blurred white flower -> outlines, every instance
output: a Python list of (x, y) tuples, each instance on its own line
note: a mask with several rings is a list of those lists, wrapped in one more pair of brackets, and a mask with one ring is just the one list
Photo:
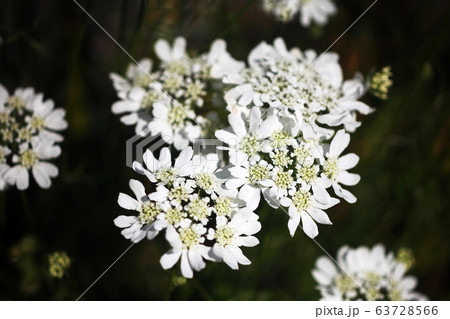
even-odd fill
[(396, 260), (392, 252), (386, 253), (383, 245), (379, 244), (370, 249), (363, 246), (355, 249), (345, 246), (339, 249), (336, 261), (345, 271), (344, 273), (328, 256), (323, 256), (318, 259), (312, 274), (318, 284), (318, 288), (321, 294), (321, 300), (390, 300), (394, 301), (427, 300), (425, 296), (413, 290), (418, 282), (414, 276), (405, 276), (407, 265), (400, 261)]
[(0, 190), (4, 189), (9, 185), (14, 185), (21, 190), (29, 188), (29, 170), (31, 170), (35, 180), (41, 188), (50, 188), (52, 179), (58, 175), (58, 170), (56, 166), (48, 161), (59, 156), (61, 152), (60, 147), (54, 144), (62, 141), (63, 137), (57, 132), (67, 128), (67, 123), (64, 118), (66, 112), (60, 108), (54, 109), (54, 102), (50, 100), (44, 100), (42, 93), (35, 93), (33, 88), (17, 88), (11, 97), (6, 89), (0, 84)]
[(332, 0), (263, 0), (263, 6), (266, 11), (274, 14), (277, 19), (284, 22), (291, 21), (298, 12), (299, 14), (300, 22), (304, 27), (308, 27), (314, 22), (320, 25), (326, 24), (330, 15), (336, 14), (336, 7)]

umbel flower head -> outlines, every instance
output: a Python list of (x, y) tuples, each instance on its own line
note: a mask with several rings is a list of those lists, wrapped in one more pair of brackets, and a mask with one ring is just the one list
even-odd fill
[(332, 0), (263, 0), (263, 6), (266, 11), (275, 15), (276, 19), (285, 22), (291, 21), (298, 13), (300, 22), (304, 27), (308, 27), (314, 22), (320, 25), (326, 24), (329, 16), (336, 13), (336, 7)]
[(234, 60), (226, 50), (226, 43), (222, 40), (217, 40), (212, 44), (209, 52), (201, 55), (191, 57), (186, 52), (186, 42), (184, 38), (178, 36), (171, 47), (166, 40), (158, 40), (155, 45), (155, 52), (161, 61), (160, 66), (152, 72), (152, 62), (149, 58), (141, 60), (138, 65), (129, 65), (125, 78), (113, 73), (111, 78), (120, 100), (113, 104), (112, 109), (113, 113), (122, 114), (121, 121), (127, 125), (135, 125), (137, 134), (148, 128), (152, 135), (159, 135), (166, 143), (174, 145), (177, 150), (182, 150), (197, 138), (210, 138), (214, 136), (213, 129), (220, 124), (217, 112), (218, 108), (224, 105), (222, 76), (228, 72), (239, 72), (243, 67), (243, 63)]
[(235, 85), (226, 94), (227, 108), (231, 113), (228, 117), (230, 127), (216, 132), (216, 137), (226, 144), (230, 161), (233, 166), (229, 169), (232, 179), (226, 182), (226, 188), (238, 190), (238, 198), (245, 201), (250, 208), (256, 209), (262, 193), (267, 203), (274, 208), (285, 207), (290, 217), (288, 225), (292, 237), (300, 224), (307, 235), (311, 237), (317, 236), (318, 230), (316, 223), (332, 224), (324, 211), (340, 202), (329, 194), (328, 189), (333, 189), (335, 195), (351, 203), (356, 202), (356, 197), (342, 186), (355, 186), (359, 181), (359, 175), (347, 172), (358, 164), (359, 157), (355, 154), (343, 154), (351, 139), (348, 132), (352, 132), (361, 124), (356, 120), (357, 113), (369, 114), (373, 109), (357, 100), (364, 92), (363, 80), (359, 78), (343, 82), (341, 69), (337, 61), (337, 55), (329, 52), (317, 59), (315, 51), (302, 52), (298, 49), (287, 50), (282, 39), (276, 39), (273, 46), (263, 43), (257, 46), (249, 55), (249, 66), (242, 73), (225, 75), (224, 81)]
[(312, 274), (318, 285), (317, 287), (321, 294), (321, 300), (390, 300), (395, 301), (428, 300), (425, 296), (414, 291), (417, 281), (415, 277), (405, 275), (405, 274), (410, 265), (405, 263), (403, 259), (396, 259), (392, 252), (386, 253), (383, 245), (379, 244), (370, 249), (363, 246), (355, 249), (345, 246), (339, 249), (336, 260), (339, 265), (345, 270), (345, 272), (339, 267), (327, 256), (323, 256), (318, 259)]
[(16, 185), (19, 190), (27, 189), (29, 185), (29, 173), (30, 169), (39, 186), (43, 188), (49, 188), (51, 184), (51, 178), (57, 177), (58, 171), (57, 166), (47, 161), (60, 156), (61, 148), (55, 144), (62, 141), (63, 137), (57, 132), (67, 128), (67, 124), (64, 118), (66, 112), (61, 108), (54, 109), (54, 102), (50, 100), (44, 100), (42, 93), (35, 93), (32, 88), (17, 88), (13, 95), (9, 95), (5, 87), (0, 84), (0, 190), (4, 190), (7, 185)]
[(182, 275), (187, 278), (193, 278), (193, 271), (200, 271), (206, 266), (205, 260), (224, 262), (233, 269), (238, 269), (238, 264), (247, 265), (251, 262), (243, 253), (240, 247), (252, 247), (260, 243), (254, 236), (261, 228), (257, 215), (237, 199), (236, 193), (223, 188), (222, 172), (218, 168), (218, 158), (214, 153), (207, 156), (193, 155), (192, 147), (186, 147), (179, 155), (173, 164), (169, 148), (162, 148), (158, 160), (150, 150), (145, 151), (142, 163), (134, 162), (134, 171), (146, 176), (149, 182), (156, 186), (156, 192), (147, 193), (143, 184), (136, 180), (130, 180), (130, 187), (134, 194), (134, 198), (123, 193), (119, 195), (118, 202), (121, 207), (135, 212), (134, 216), (118, 216), (114, 221), (116, 226), (123, 228), (122, 235), (134, 242), (138, 242), (144, 238), (152, 239), (165, 230), (165, 237), (172, 248), (160, 258), (163, 269), (171, 268), (180, 260)]

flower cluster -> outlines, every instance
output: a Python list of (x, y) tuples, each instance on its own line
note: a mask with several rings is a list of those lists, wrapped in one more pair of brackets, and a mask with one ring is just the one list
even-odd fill
[(303, 26), (308, 27), (314, 22), (320, 25), (326, 24), (329, 16), (336, 13), (336, 8), (332, 0), (263, 0), (263, 6), (266, 11), (274, 14), (277, 19), (284, 22), (291, 21), (298, 12), (300, 15), (300, 22)]
[(205, 266), (204, 260), (223, 261), (233, 269), (238, 269), (239, 264), (248, 265), (251, 261), (242, 253), (241, 246), (252, 247), (260, 243), (253, 235), (259, 231), (261, 227), (256, 214), (237, 199), (236, 194), (223, 188), (222, 171), (218, 169), (218, 157), (214, 156), (193, 155), (192, 147), (183, 149), (173, 165), (169, 148), (162, 148), (158, 160), (150, 150), (145, 151), (143, 160), (145, 165), (134, 161), (134, 170), (139, 173), (145, 175), (150, 182), (156, 185), (156, 191), (148, 194), (143, 184), (136, 180), (130, 180), (130, 187), (136, 198), (120, 193), (118, 203), (123, 208), (138, 212), (133, 216), (120, 216), (115, 219), (116, 226), (123, 228), (122, 235), (134, 242), (138, 242), (144, 238), (152, 239), (165, 229), (165, 237), (173, 248), (161, 257), (161, 264), (164, 269), (172, 268), (181, 258), (181, 271), (184, 277), (189, 278), (193, 277), (193, 271), (201, 271)]
[(234, 166), (229, 169), (232, 177), (226, 184), (227, 188), (239, 190), (238, 197), (246, 202), (253, 210), (258, 206), (261, 192), (269, 205), (275, 208), (280, 206), (288, 207), (290, 219), (288, 225), (292, 237), (301, 221), (306, 234), (311, 237), (317, 236), (318, 230), (316, 223), (332, 224), (324, 210), (333, 206), (340, 201), (330, 196), (327, 189), (331, 187), (336, 195), (351, 203), (356, 201), (355, 196), (341, 186), (351, 186), (359, 183), (359, 175), (346, 172), (357, 164), (359, 157), (354, 153), (341, 155), (350, 142), (350, 135), (346, 132), (353, 132), (360, 124), (356, 118), (357, 113), (369, 114), (372, 108), (357, 100), (364, 92), (363, 80), (359, 78), (347, 81), (342, 81), (342, 72), (335, 54), (327, 53), (316, 59), (316, 54), (312, 51), (301, 52), (297, 49), (287, 50), (282, 39), (276, 39), (273, 46), (263, 43), (256, 47), (249, 55), (249, 67), (239, 74), (229, 74), (224, 77), (225, 82), (234, 85), (225, 95), (230, 113), (228, 119), (231, 127), (216, 132), (216, 137), (227, 145), (230, 163)]
[(33, 88), (19, 88), (15, 90), (14, 94), (10, 95), (4, 86), (0, 85), (0, 191), (9, 185), (16, 185), (19, 190), (27, 189), (29, 185), (29, 170), (31, 170), (36, 181), (41, 188), (48, 188), (51, 184), (51, 178), (57, 177), (58, 171), (57, 166), (47, 161), (60, 156), (61, 148), (54, 144), (62, 141), (63, 137), (55, 131), (62, 131), (68, 126), (64, 119), (65, 111), (59, 108), (54, 109), (54, 102), (50, 100), (44, 100), (42, 94), (34, 92)]
[(166, 143), (174, 145), (177, 150), (181, 150), (198, 138), (210, 138), (214, 136), (213, 128), (217, 127), (220, 123), (217, 110), (223, 103), (223, 85), (221, 79), (225, 72), (239, 72), (243, 67), (243, 63), (235, 61), (226, 50), (226, 43), (222, 40), (216, 40), (212, 45), (208, 53), (193, 57), (188, 56), (186, 52), (186, 42), (184, 38), (178, 37), (171, 48), (166, 40), (158, 40), (155, 45), (155, 51), (161, 62), (158, 70), (152, 71), (152, 60), (144, 59), (137, 65), (130, 65), (125, 78), (115, 74), (110, 75), (120, 100), (112, 105), (112, 112), (118, 114), (126, 113), (120, 118), (123, 123), (136, 126), (136, 133), (145, 133), (147, 128), (153, 136), (159, 135)]
[(318, 259), (316, 263), (316, 268), (312, 271), (313, 276), (319, 285), (318, 288), (321, 294), (323, 300), (390, 300), (395, 301), (426, 300), (427, 298), (421, 294), (413, 291), (417, 282), (414, 276), (404, 276), (408, 268), (408, 263), (404, 263), (404, 259), (396, 259), (392, 252), (386, 254), (384, 246), (379, 244), (370, 249), (366, 247), (360, 247), (356, 249), (352, 249), (347, 246), (342, 247), (338, 252), (337, 257), (337, 262), (345, 271), (336, 267), (334, 263), (329, 257), (323, 256)]

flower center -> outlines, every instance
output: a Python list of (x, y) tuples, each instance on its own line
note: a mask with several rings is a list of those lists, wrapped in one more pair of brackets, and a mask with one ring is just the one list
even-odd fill
[(277, 131), (273, 133), (272, 134), (270, 138), (271, 144), (273, 148), (281, 148), (286, 146), (289, 141), (291, 137), (290, 134), (284, 131)]
[(41, 131), (44, 127), (45, 126), (44, 123), (45, 123), (43, 118), (41, 117), (32, 117), (30, 123), (30, 124), (33, 130), (34, 129), (38, 131)]
[(171, 189), (168, 195), (168, 197), (170, 200), (174, 200), (179, 202), (188, 200), (188, 193), (187, 189), (183, 186), (182, 185), (180, 186), (176, 186)]
[(229, 225), (225, 225), (218, 228), (215, 232), (214, 237), (219, 245), (224, 246), (226, 246), (232, 244), (235, 236), (235, 232), (233, 228)]
[(188, 211), (189, 215), (193, 218), (198, 221), (200, 221), (206, 218), (210, 215), (210, 211), (207, 203), (199, 198), (195, 197), (191, 199), (190, 203), (186, 206), (186, 210)]
[(157, 180), (161, 181), (164, 184), (173, 183), (177, 179), (178, 175), (174, 169), (172, 168), (161, 168), (161, 169), (157, 171), (156, 176)]
[(37, 158), (37, 153), (32, 150), (28, 149), (28, 150), (23, 151), (21, 155), (21, 165), (26, 168), (28, 169), (36, 164), (37, 162), (38, 156)]
[(274, 181), (277, 187), (281, 188), (282, 189), (287, 189), (292, 184), (293, 180), (292, 176), (290, 171), (285, 172), (280, 170), (275, 175)]
[(31, 140), (32, 133), (28, 128), (24, 127), (25, 128), (21, 128), (18, 132), (18, 139), (21, 141), (25, 141), (27, 142)]
[(189, 67), (186, 61), (178, 60), (177, 60), (170, 62), (167, 66), (167, 71), (171, 73), (176, 73), (174, 74), (182, 75), (186, 74), (189, 70)]
[(249, 177), (248, 179), (251, 184), (255, 184), (258, 182), (265, 180), (270, 177), (269, 176), (269, 171), (270, 173), (269, 167), (258, 164), (250, 166), (249, 171)]
[(309, 184), (315, 181), (317, 177), (317, 174), (319, 169), (317, 165), (307, 166), (306, 166), (303, 165), (298, 168), (298, 173), (301, 179), (307, 183), (309, 183)]
[(337, 163), (337, 158), (333, 157), (331, 157), (327, 159), (323, 166), (324, 174), (331, 180), (335, 181), (339, 173), (339, 169)]
[(311, 204), (312, 199), (312, 195), (307, 191), (299, 190), (293, 195), (292, 200), (298, 212), (300, 213), (308, 210)]
[(26, 105), (25, 101), (21, 98), (16, 96), (12, 96), (6, 101), (7, 105), (13, 109), (17, 110), (18, 112), (22, 112), (22, 111), (26, 106)]
[(343, 275), (339, 275), (335, 280), (335, 284), (338, 289), (343, 293), (349, 292), (355, 288), (355, 283), (353, 279), (349, 276), (345, 274), (341, 274)]
[(203, 90), (204, 85), (200, 82), (193, 82), (188, 84), (186, 90), (186, 94), (189, 98), (196, 99), (203, 95), (204, 95), (205, 92)]
[(210, 191), (214, 189), (217, 181), (217, 178), (213, 175), (206, 173), (202, 173), (196, 176), (196, 180), (197, 186), (201, 188), (206, 191)]
[(251, 135), (247, 135), (247, 136), (243, 138), (239, 145), (239, 149), (249, 156), (254, 156), (259, 152), (261, 148), (261, 144), (260, 142), (255, 136)]
[(147, 110), (151, 111), (151, 108), (156, 101), (158, 101), (158, 100), (160, 96), (157, 92), (153, 91), (148, 91), (141, 101), (141, 108)]
[(152, 81), (149, 75), (145, 74), (141, 74), (134, 78), (133, 82), (133, 86), (145, 88), (149, 88), (148, 87)]
[(271, 153), (271, 158), (275, 166), (286, 167), (290, 164), (292, 163), (292, 161), (287, 154), (288, 153), (280, 150), (276, 150), (274, 154), (272, 155)]
[(293, 153), (299, 163), (303, 163), (311, 154), (310, 150), (304, 145), (302, 145), (295, 149)]
[(186, 215), (181, 209), (177, 208), (169, 208), (165, 214), (165, 218), (168, 223), (172, 225), (174, 225), (180, 223)]
[(186, 249), (193, 248), (197, 246), (200, 242), (200, 234), (191, 227), (187, 228), (184, 228), (179, 231), (180, 239), (183, 245), (183, 248)]
[(172, 106), (168, 113), (168, 122), (172, 125), (176, 127), (182, 127), (184, 123), (185, 120), (188, 116), (186, 109), (182, 106), (177, 103), (176, 105)]
[(150, 202), (146, 202), (141, 204), (140, 213), (138, 217), (139, 222), (143, 224), (151, 224), (156, 218), (160, 211), (156, 205), (155, 203)]
[(216, 214), (219, 216), (230, 216), (232, 211), (231, 206), (231, 200), (228, 198), (221, 196), (216, 200), (216, 203), (214, 207), (215, 209)]

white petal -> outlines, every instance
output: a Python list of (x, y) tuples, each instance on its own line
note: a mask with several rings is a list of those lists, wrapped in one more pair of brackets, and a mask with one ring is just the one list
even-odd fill
[(176, 264), (179, 259), (181, 255), (181, 251), (175, 251), (172, 249), (161, 257), (160, 262), (162, 268), (166, 270), (171, 268)]
[(317, 236), (319, 232), (318, 233), (318, 228), (316, 224), (312, 218), (307, 213), (303, 212), (299, 215), (301, 215), (302, 225), (303, 230), (309, 237), (313, 238)]
[(51, 181), (48, 174), (45, 169), (39, 165), (41, 163), (39, 163), (32, 167), (32, 173), (36, 181), (40, 187), (45, 189), (50, 187), (51, 183)]
[(123, 193), (120, 193), (118, 199), (118, 204), (123, 208), (129, 210), (139, 210), (140, 206), (140, 203), (135, 199), (128, 195)]
[(242, 119), (240, 114), (230, 114), (228, 117), (229, 122), (233, 129), (236, 134), (240, 137), (242, 137), (246, 135), (247, 134), (244, 121)]
[(169, 43), (165, 40), (161, 39), (155, 43), (154, 49), (156, 54), (160, 60), (165, 61), (169, 61), (172, 59), (171, 50)]
[(339, 177), (338, 180), (340, 184), (351, 186), (358, 184), (360, 180), (360, 176), (357, 174), (349, 173), (345, 171), (343, 171), (339, 173)]
[(16, 184), (18, 189), (20, 190), (24, 190), (28, 188), (29, 184), (29, 175), (28, 170), (22, 167), (18, 170), (18, 172)]
[(143, 185), (140, 181), (132, 179), (129, 182), (129, 186), (131, 190), (132, 190), (136, 197), (137, 200), (141, 202), (146, 200), (146, 194), (145, 189)]
[(332, 225), (332, 223), (330, 220), (328, 215), (323, 211), (319, 209), (311, 209), (311, 211), (309, 211), (309, 213), (313, 219), (319, 223), (324, 224)]
[(134, 216), (129, 216), (121, 215), (114, 219), (114, 223), (117, 227), (124, 228), (130, 227), (130, 226), (136, 222), (136, 217)]
[(192, 278), (193, 276), (193, 271), (187, 257), (187, 252), (185, 251), (183, 251), (181, 255), (181, 271), (183, 276), (187, 278)]
[(342, 129), (337, 132), (331, 143), (330, 148), (330, 155), (335, 156), (339, 156), (342, 152), (348, 145), (350, 141), (350, 135), (346, 133), (344, 129)]
[(241, 236), (237, 238), (237, 243), (239, 246), (252, 247), (253, 247), (259, 244), (259, 241), (256, 237), (252, 236)]
[(56, 130), (62, 130), (67, 128), (67, 122), (64, 120), (65, 112), (63, 109), (56, 109), (45, 118), (45, 126), (51, 129)]
[(343, 156), (338, 159), (338, 165), (341, 170), (347, 170), (352, 168), (356, 166), (359, 160), (359, 156), (353, 153), (351, 153)]
[(199, 271), (203, 269), (206, 265), (202, 258), (201, 254), (195, 249), (190, 249), (188, 253), (189, 260), (190, 264), (194, 270)]

